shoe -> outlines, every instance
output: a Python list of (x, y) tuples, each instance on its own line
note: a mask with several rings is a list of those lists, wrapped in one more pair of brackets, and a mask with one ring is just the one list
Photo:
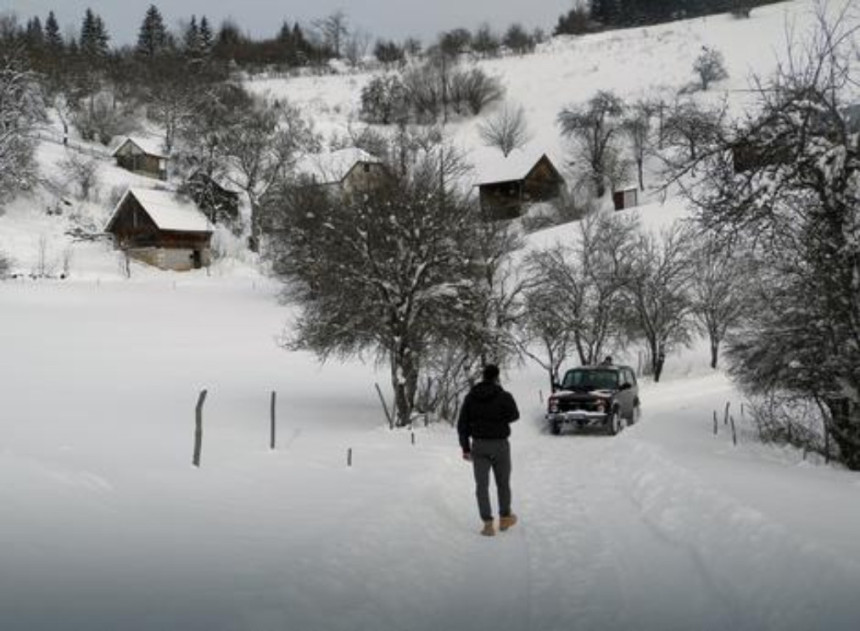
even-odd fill
[(496, 533), (494, 527), (493, 519), (492, 520), (484, 521), (484, 525), (482, 530), (480, 532), (481, 535), (486, 536), (494, 536)]
[(518, 519), (516, 515), (512, 513), (508, 516), (504, 516), (500, 517), (499, 524), (499, 531), (506, 531), (517, 523)]

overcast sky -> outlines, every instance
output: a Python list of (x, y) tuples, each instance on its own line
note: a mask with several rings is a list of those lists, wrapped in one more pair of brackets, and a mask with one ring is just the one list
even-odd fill
[(402, 39), (408, 36), (418, 37), (426, 43), (441, 31), (460, 26), (474, 29), (486, 21), (499, 32), (513, 22), (520, 22), (530, 30), (537, 27), (551, 33), (559, 15), (573, 6), (574, 0), (164, 0), (153, 2), (149, 0), (0, 0), (0, 13), (10, 10), (22, 21), (38, 15), (44, 21), (50, 9), (54, 11), (65, 34), (71, 27), (77, 34), (85, 8), (90, 7), (104, 19), (114, 44), (132, 44), (136, 39), (137, 31), (149, 5), (154, 4), (159, 8), (168, 26), (174, 28), (193, 14), (206, 15), (212, 25), (217, 26), (226, 18), (231, 18), (245, 31), (256, 37), (273, 36), (285, 19), (306, 25), (339, 9), (346, 13), (353, 27), (379, 37)]

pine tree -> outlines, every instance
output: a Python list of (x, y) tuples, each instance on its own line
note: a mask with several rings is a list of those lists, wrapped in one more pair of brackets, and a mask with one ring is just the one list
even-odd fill
[(79, 41), (79, 47), (81, 55), (89, 62), (98, 62), (106, 58), (109, 52), (108, 43), (109, 39), (104, 22), (101, 17), (88, 8), (85, 13), (84, 19), (82, 24)]
[(207, 18), (204, 15), (201, 19), (199, 27), (199, 32), (200, 52), (202, 56), (208, 56), (211, 54), (213, 43), (213, 35)]
[(46, 44), (50, 55), (56, 57), (62, 52), (64, 45), (57, 20), (53, 11), (50, 11), (45, 23), (44, 31)]
[(25, 34), (27, 45), (31, 50), (41, 49), (45, 42), (44, 31), (40, 19), (36, 17), (27, 22)]
[(155, 5), (150, 5), (146, 13), (140, 28), (137, 43), (136, 52), (140, 55), (151, 59), (160, 54), (167, 48), (168, 42), (168, 36), (164, 22), (159, 10)]
[(192, 15), (190, 23), (185, 31), (183, 44), (185, 55), (192, 58), (196, 58), (200, 57), (201, 51), (200, 30), (197, 24), (196, 16)]

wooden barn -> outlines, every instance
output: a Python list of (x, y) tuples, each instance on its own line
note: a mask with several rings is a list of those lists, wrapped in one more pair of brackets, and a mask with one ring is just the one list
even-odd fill
[(167, 180), (167, 165), (169, 158), (168, 153), (162, 150), (160, 142), (151, 138), (129, 137), (123, 139), (112, 154), (116, 161), (118, 166), (132, 172), (163, 180)]
[(565, 180), (546, 153), (540, 153), (515, 150), (506, 157), (496, 150), (480, 157), (478, 164), (479, 174), (477, 183), (481, 208), (486, 218), (495, 220), (516, 218), (522, 214), (524, 207), (530, 204), (549, 201), (557, 198), (561, 195)]
[(202, 170), (196, 170), (185, 182), (183, 189), (190, 196), (197, 206), (213, 224), (218, 223), (231, 222), (237, 220), (239, 216), (240, 193), (232, 188), (226, 183), (208, 174)]
[(193, 204), (177, 199), (172, 192), (138, 188), (129, 188), (118, 203), (104, 230), (113, 236), (117, 248), (127, 252), (130, 257), (165, 270), (185, 271), (208, 266), (211, 261), (211, 247), (212, 227), (205, 217)]
[(388, 173), (382, 161), (365, 151), (357, 148), (349, 148), (320, 154), (308, 154), (296, 165), (296, 172), (299, 180), (311, 185), (322, 186), (342, 194), (352, 194), (369, 190), (386, 178)]

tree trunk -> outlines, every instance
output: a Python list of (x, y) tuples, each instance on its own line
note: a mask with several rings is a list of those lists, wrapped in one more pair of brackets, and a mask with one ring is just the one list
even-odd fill
[(637, 158), (637, 164), (639, 185), (640, 191), (644, 192), (644, 185), (643, 164), (644, 162), (642, 158)]
[(860, 406), (846, 398), (825, 400), (826, 405), (830, 412), (831, 418), (831, 427), (829, 432), (837, 444), (843, 464), (851, 470), (860, 472)]
[(395, 398), (395, 405), (396, 423), (398, 427), (408, 426), (411, 422), (418, 382), (418, 371), (417, 366), (413, 359), (411, 350), (407, 347), (399, 347), (394, 353), (391, 360), (392, 382)]
[(720, 343), (719, 340), (712, 336), (710, 340), (711, 360), (710, 365), (712, 369), (717, 369), (718, 365), (719, 347)]

